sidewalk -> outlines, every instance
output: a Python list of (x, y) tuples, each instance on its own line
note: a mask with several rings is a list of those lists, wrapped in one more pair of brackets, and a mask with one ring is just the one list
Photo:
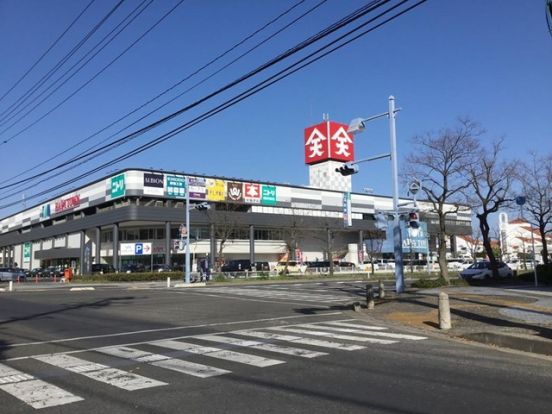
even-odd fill
[[(439, 335), (446, 335), (460, 340), (473, 341), (528, 352), (552, 356), (552, 292), (550, 288), (539, 289), (529, 286), (497, 287), (450, 287), (438, 289), (418, 290), (410, 290), (398, 297), (393, 295), (382, 300), (376, 299), (375, 310), (362, 311), (375, 318), (409, 326)], [(443, 291), (449, 295), (452, 327), (449, 331), (439, 330), (438, 301), (438, 294)]]

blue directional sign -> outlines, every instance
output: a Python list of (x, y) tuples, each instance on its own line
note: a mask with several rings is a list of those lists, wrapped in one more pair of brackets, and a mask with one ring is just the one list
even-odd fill
[[(400, 225), (402, 237), (402, 247), (403, 253), (421, 253), (428, 254), (428, 242), (427, 223), (421, 221), (419, 228), (415, 229), (408, 227), (404, 221), (400, 221)], [(382, 246), (382, 253), (394, 253), (394, 247), (393, 226), (389, 225), (386, 231), (386, 238)]]
[(143, 243), (136, 243), (135, 246), (135, 255), (143, 255), (143, 252), (144, 248)]

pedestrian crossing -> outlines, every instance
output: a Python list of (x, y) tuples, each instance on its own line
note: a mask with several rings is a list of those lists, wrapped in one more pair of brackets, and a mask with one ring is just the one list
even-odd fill
[(273, 299), (300, 302), (338, 302), (351, 301), (349, 296), (332, 294), (325, 290), (303, 289), (294, 290), (290, 288), (278, 286), (280, 287), (210, 287), (203, 290), (202, 293), (214, 293), (219, 294), (241, 296), (249, 298), (262, 299)]
[[(170, 385), (163, 380), (163, 369), (201, 380), (237, 372), (240, 366), (248, 366), (254, 369), (263, 369), (303, 359), (310, 359), (328, 356), (331, 351), (356, 351), (369, 349), (369, 345), (385, 346), (395, 344), (401, 341), (420, 341), (428, 338), (422, 336), (389, 332), (387, 327), (370, 325), (354, 319), (347, 319), (309, 323), (289, 324), (185, 336), (124, 345), (111, 346), (80, 351), (32, 356), (28, 358), (92, 381), (100, 382), (121, 390), (131, 392)], [(36, 409), (82, 402), (85, 397), (63, 389), (54, 384), (35, 377), (32, 373), (22, 371), (0, 362), (0, 395), (0, 404), (8, 394)], [(158, 378), (150, 378), (116, 368), (121, 366), (121, 359), (140, 364), (147, 364), (160, 369)], [(113, 367), (91, 361), (91, 352), (113, 359)], [(224, 361), (224, 368), (217, 366), (217, 361)], [(13, 365), (15, 361), (4, 361)]]

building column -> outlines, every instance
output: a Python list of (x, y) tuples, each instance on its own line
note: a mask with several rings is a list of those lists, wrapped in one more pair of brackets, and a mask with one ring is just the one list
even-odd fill
[(79, 273), (82, 277), (85, 273), (85, 231), (81, 229), (80, 234), (80, 258), (79, 269)]
[(254, 226), (250, 224), (249, 229), (249, 243), (250, 257), (250, 261), (252, 265), (255, 263), (255, 245), (254, 230)]
[(358, 250), (357, 259), (359, 263), (359, 265), (362, 265), (365, 259), (364, 256), (364, 231), (360, 229), (359, 233), (358, 246)]
[(209, 267), (212, 269), (216, 268), (215, 267), (216, 255), (217, 246), (215, 234), (215, 225), (211, 223), (210, 228), (210, 247), (209, 262), (210, 260)]
[(6, 266), (6, 249), (4, 246), (2, 249), (2, 265), (5, 266)]
[(119, 248), (119, 228), (118, 224), (113, 224), (112, 229), (113, 235), (112, 239), (113, 239), (112, 245), (113, 243), (113, 266), (118, 272), (119, 268), (119, 256), (118, 252)]
[(171, 223), (167, 221), (166, 223), (165, 221), (165, 265), (171, 266)]
[(95, 263), (100, 265), (101, 261), (101, 229), (100, 227), (96, 227), (95, 232)]

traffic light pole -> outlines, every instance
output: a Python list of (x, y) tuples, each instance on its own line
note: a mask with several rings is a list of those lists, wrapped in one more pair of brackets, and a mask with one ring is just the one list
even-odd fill
[(400, 226), (399, 203), (399, 197), (398, 193), (399, 189), (398, 176), (398, 168), (397, 151), (396, 138), (395, 115), (395, 100), (394, 96), (389, 96), (389, 109), (388, 114), (389, 118), (390, 140), (392, 171), (393, 201), (393, 233), (394, 247), (395, 269), (395, 281), (397, 294), (403, 293), (405, 289), (404, 282), (404, 272), (402, 248), (402, 236)]
[(190, 284), (190, 240), (189, 213), (190, 209), (189, 194), (189, 179), (187, 175), (185, 179), (186, 193), (185, 212), (186, 234), (185, 259), (185, 267), (184, 280), (185, 284)]

